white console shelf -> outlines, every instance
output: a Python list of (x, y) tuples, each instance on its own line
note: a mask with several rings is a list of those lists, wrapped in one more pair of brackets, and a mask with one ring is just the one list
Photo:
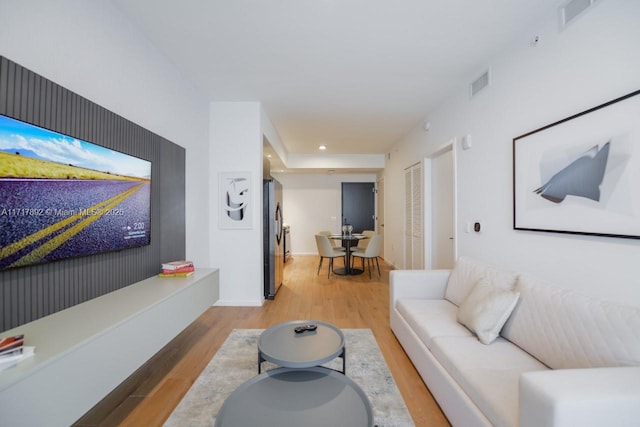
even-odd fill
[(185, 278), (163, 278), (153, 277), (2, 333), (2, 336), (25, 334), (25, 346), (35, 346), (35, 355), (0, 373), (0, 425), (15, 426), (59, 426), (72, 424), (116, 387), (219, 299), (219, 271), (215, 269), (198, 269), (192, 276)]

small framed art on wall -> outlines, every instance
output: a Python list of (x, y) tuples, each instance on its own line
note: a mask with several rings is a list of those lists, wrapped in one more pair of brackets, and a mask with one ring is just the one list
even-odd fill
[(219, 218), (220, 218), (219, 225), (220, 229), (251, 229), (253, 226), (253, 214), (254, 208), (251, 202), (251, 172), (221, 172), (219, 175), (219, 203), (220, 207)]

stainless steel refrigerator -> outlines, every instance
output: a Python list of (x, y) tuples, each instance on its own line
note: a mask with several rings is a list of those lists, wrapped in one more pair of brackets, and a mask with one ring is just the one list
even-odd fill
[(268, 299), (273, 299), (283, 282), (284, 270), (284, 240), (282, 206), (282, 185), (276, 180), (272, 178), (263, 180), (263, 243), (264, 265), (264, 296)]

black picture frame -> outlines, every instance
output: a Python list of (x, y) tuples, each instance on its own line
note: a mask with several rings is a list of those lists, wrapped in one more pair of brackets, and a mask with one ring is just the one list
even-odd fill
[(521, 230), (636, 239), (640, 239), (640, 95), (640, 89), (527, 133), (513, 138), (513, 230)]

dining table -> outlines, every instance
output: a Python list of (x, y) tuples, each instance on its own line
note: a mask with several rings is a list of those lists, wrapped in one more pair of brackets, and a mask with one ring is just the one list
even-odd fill
[(334, 273), (340, 275), (355, 275), (362, 274), (364, 270), (351, 267), (351, 256), (353, 243), (355, 242), (356, 247), (358, 241), (365, 238), (365, 236), (357, 233), (351, 234), (334, 234), (329, 237), (332, 239), (337, 240), (341, 240), (343, 247), (345, 247), (345, 268), (340, 268), (334, 269)]

